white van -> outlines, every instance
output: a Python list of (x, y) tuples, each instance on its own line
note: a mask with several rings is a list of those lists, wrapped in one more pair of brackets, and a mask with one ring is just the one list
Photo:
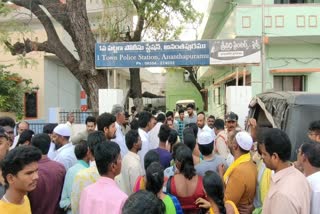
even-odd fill
[(187, 110), (187, 105), (191, 103), (192, 105), (193, 103), (194, 109), (194, 113), (196, 114), (195, 108), (196, 110), (195, 101), (190, 99), (191, 100), (179, 100), (176, 102), (176, 106), (175, 110), (176, 108), (175, 118), (178, 118), (179, 116), (179, 110), (182, 109), (186, 112), (184, 113), (186, 117), (188, 115)]

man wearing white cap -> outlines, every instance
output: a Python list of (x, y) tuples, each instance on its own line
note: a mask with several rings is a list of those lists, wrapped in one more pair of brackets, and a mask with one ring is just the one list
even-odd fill
[(196, 172), (198, 175), (203, 176), (205, 175), (206, 171), (214, 171), (218, 173), (218, 167), (221, 163), (222, 164), (226, 166), (227, 164), (224, 158), (220, 156), (213, 153), (214, 136), (210, 133), (212, 132), (205, 131), (198, 136), (198, 146), (200, 151), (203, 156), (203, 160), (198, 164), (195, 166)]
[(56, 158), (55, 156), (54, 161), (56, 161), (64, 165), (65, 169), (67, 170), (75, 164), (77, 163), (77, 160), (74, 151), (74, 146), (69, 140), (69, 139), (71, 135), (71, 130), (69, 126), (65, 124), (60, 124), (54, 128), (53, 133), (53, 140), (56, 145), (56, 150), (57, 148), (56, 154)]
[(229, 167), (225, 173), (223, 177), (224, 182), (226, 186), (225, 193), (225, 200), (230, 200), (234, 202), (238, 208), (246, 208), (252, 205), (254, 198), (256, 189), (257, 175), (257, 169), (255, 165), (251, 159), (250, 152), (253, 142), (252, 138), (247, 132), (241, 131), (230, 131), (228, 138), (228, 146), (231, 152), (234, 157), (234, 161)]

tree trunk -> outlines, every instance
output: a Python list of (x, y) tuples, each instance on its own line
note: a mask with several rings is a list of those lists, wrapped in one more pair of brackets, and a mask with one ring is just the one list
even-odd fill
[(203, 103), (204, 109), (202, 110), (207, 111), (208, 109), (208, 101), (207, 90), (202, 87), (197, 80), (195, 76), (195, 72), (196, 72), (194, 67), (181, 67), (184, 69), (189, 72), (189, 78), (192, 83), (197, 89), (201, 96)]
[(89, 79), (85, 76), (84, 76), (81, 78), (79, 78), (79, 81), (81, 85), (85, 91), (87, 95), (88, 103), (88, 108), (93, 110), (94, 112), (98, 112), (99, 110), (99, 102), (98, 91), (99, 89), (103, 89), (108, 87), (108, 82), (107, 77), (104, 73), (104, 71), (99, 71), (96, 75), (92, 76), (91, 74)]
[(134, 105), (135, 105), (138, 112), (143, 111), (143, 104), (142, 93), (140, 75), (140, 68), (129, 68), (130, 74), (130, 96), (133, 100)]

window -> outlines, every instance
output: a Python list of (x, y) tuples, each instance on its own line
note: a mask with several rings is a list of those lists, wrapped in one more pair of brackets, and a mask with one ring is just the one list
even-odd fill
[(214, 102), (215, 104), (219, 104), (220, 105), (221, 104), (220, 95), (220, 87), (216, 88), (214, 90), (213, 96)]
[(25, 117), (28, 118), (37, 118), (37, 93), (33, 92), (35, 93), (25, 93)]
[(305, 91), (305, 76), (274, 76), (274, 90), (279, 91)]
[(314, 3), (314, 0), (274, 0), (274, 4), (297, 4), (310, 3)]

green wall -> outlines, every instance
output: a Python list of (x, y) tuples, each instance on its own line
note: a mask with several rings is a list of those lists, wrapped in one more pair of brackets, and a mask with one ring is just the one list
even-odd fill
[(178, 100), (193, 99), (196, 103), (196, 107), (198, 107), (200, 112), (201, 111), (203, 110), (203, 104), (202, 99), (200, 94), (194, 85), (190, 82), (185, 82), (184, 79), (184, 71), (180, 69), (169, 69), (167, 70), (166, 79), (166, 106), (167, 110), (171, 110), (175, 109), (175, 105)]

